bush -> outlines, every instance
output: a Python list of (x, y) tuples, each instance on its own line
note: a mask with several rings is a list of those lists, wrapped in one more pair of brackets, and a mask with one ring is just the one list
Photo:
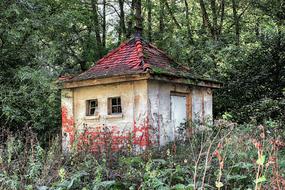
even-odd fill
[(265, 125), (255, 126), (250, 124), (244, 125), (237, 125), (220, 119), (215, 126), (209, 126), (201, 130), (193, 129), (195, 132), (193, 136), (182, 141), (170, 144), (160, 149), (155, 148), (146, 150), (140, 155), (122, 152), (110, 153), (103, 152), (99, 154), (90, 151), (72, 152), (67, 155), (62, 154), (60, 140), (55, 138), (51, 146), (44, 149), (39, 144), (35, 134), (29, 129), (13, 134), (7, 131), (2, 139), (0, 157), (0, 189), (54, 189), (58, 190), (73, 189), (175, 189), (198, 189), (202, 188), (209, 189), (282, 189), (285, 184), (285, 178), (284, 174), (285, 168), (285, 143), (277, 130), (273, 121), (268, 121)]
[[(42, 143), (48, 142), (48, 138), (57, 132), (58, 132), (60, 123), (60, 100), (59, 91), (56, 87), (55, 83), (52, 82), (52, 78), (49, 74), (47, 70), (41, 69), (36, 70), (29, 67), (21, 67), (23, 68), (13, 70), (13, 75), (9, 76), (10, 80), (0, 77), (0, 122), (1, 128), (8, 128), (15, 131), (23, 128), (26, 126), (32, 126), (32, 130), (36, 132)], [(0, 75), (2, 74), (0, 70)]]

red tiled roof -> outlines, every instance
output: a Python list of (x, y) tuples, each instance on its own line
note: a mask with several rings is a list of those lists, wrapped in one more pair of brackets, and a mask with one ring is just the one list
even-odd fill
[(113, 76), (119, 75), (136, 74), (149, 72), (157, 74), (163, 74), (181, 77), (188, 77), (190, 69), (175, 62), (162, 51), (153, 45), (145, 41), (140, 38), (134, 38), (121, 44), (118, 48), (114, 49), (105, 56), (98, 61), (97, 61), (95, 65), (88, 70), (76, 76), (68, 81), (76, 81), (97, 78)]

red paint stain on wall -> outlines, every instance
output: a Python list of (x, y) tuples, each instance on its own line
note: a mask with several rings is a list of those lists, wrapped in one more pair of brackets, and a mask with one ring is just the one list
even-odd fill
[(150, 142), (150, 129), (148, 117), (145, 120), (145, 121), (139, 124), (135, 121), (134, 121), (133, 125), (130, 130), (124, 131), (120, 130), (119, 126), (99, 126), (87, 128), (82, 132), (76, 131), (74, 125), (74, 118), (71, 116), (69, 116), (67, 107), (62, 106), (62, 131), (64, 136), (63, 141), (63, 145), (64, 143), (70, 148), (75, 141), (77, 146), (78, 150), (83, 150), (87, 148), (90, 151), (95, 152), (102, 151), (107, 148), (109, 148), (115, 152), (120, 150), (125, 147), (131, 145), (140, 148), (144, 148), (148, 147), (151, 143)]
[(132, 132), (134, 137), (133, 140), (133, 144), (138, 145), (140, 147), (146, 147), (150, 145), (149, 130), (149, 125), (148, 116), (145, 121), (142, 125), (137, 126), (136, 121), (134, 121), (133, 130)]
[(117, 129), (120, 129), (116, 126), (107, 127), (103, 126), (97, 126), (97, 127), (86, 130), (79, 135), (77, 144), (78, 150), (82, 150), (87, 148), (89, 150), (94, 152), (101, 151), (102, 151), (108, 148), (112, 150), (113, 151), (119, 151), (123, 146), (128, 144), (128, 141), (130, 136), (129, 132), (122, 132)]
[(75, 139), (74, 121), (74, 120), (72, 116), (68, 116), (68, 109), (64, 106), (63, 105), (61, 109), (62, 113), (62, 131), (64, 136), (65, 134), (69, 136), (69, 141), (70, 145), (72, 145)]
[(149, 123), (147, 118), (143, 123), (139, 125), (135, 122), (130, 130), (122, 131), (121, 132), (120, 127), (116, 126), (99, 126), (92, 128), (85, 129), (84, 131), (79, 134), (76, 140), (78, 150), (87, 150), (93, 152), (103, 151), (106, 149), (110, 149), (114, 152), (131, 147), (142, 148), (142, 149), (147, 148), (150, 144)]

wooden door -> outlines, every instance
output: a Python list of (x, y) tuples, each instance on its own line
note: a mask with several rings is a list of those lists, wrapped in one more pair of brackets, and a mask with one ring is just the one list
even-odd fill
[(172, 136), (171, 141), (175, 140), (178, 136), (179, 135), (178, 131), (181, 126), (181, 125), (185, 123), (187, 118), (186, 97), (187, 96), (179, 95), (171, 95), (171, 117), (173, 130), (172, 132)]

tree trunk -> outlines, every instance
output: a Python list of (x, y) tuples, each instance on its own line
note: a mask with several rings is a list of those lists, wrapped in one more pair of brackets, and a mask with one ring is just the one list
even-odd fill
[(160, 39), (163, 39), (164, 27), (165, 29), (164, 22), (164, 4), (163, 0), (160, 0), (159, 3), (160, 8), (159, 11), (159, 33)]
[(91, 0), (92, 9), (93, 13), (93, 22), (96, 39), (96, 43), (98, 50), (98, 54), (100, 58), (102, 55), (102, 43), (100, 33), (100, 26), (98, 16), (98, 7), (97, 0)]
[(223, 24), (224, 19), (225, 7), (225, 0), (221, 0), (221, 5), (220, 3), (221, 11), (220, 22), (219, 26), (218, 35), (220, 36), (222, 34)]
[(205, 4), (203, 0), (199, 0), (200, 4), (201, 10), (203, 21), (203, 25), (209, 32), (213, 39), (214, 39), (214, 35), (215, 36), (213, 31), (212, 26), (210, 22), (208, 14), (206, 8)]
[(187, 25), (186, 28), (187, 26), (188, 39), (191, 44), (193, 43), (193, 37), (190, 24), (189, 13), (189, 8), (187, 0), (184, 0), (185, 8), (186, 24)]
[(120, 14), (119, 29), (119, 40), (120, 42), (123, 36), (123, 39), (126, 34), (125, 20), (124, 5), (124, 0), (119, 0)]
[(212, 30), (211, 28), (212, 32), (213, 38), (215, 41), (218, 40), (218, 36), (217, 33), (218, 29), (217, 16), (216, 0), (211, 0), (211, 4), (212, 16)]
[(152, 4), (151, 0), (147, 0), (147, 6), (148, 12), (147, 12), (148, 28), (148, 33), (147, 31), (148, 35), (148, 38), (149, 42), (152, 42)]
[(103, 34), (102, 35), (102, 44), (105, 49), (106, 45), (106, 0), (103, 0), (103, 16), (102, 31)]
[(232, 6), (233, 16), (235, 28), (235, 36), (236, 40), (235, 41), (237, 42), (235, 42), (238, 47), (240, 43), (240, 32), (239, 17), (237, 11), (237, 7), (236, 0), (232, 0)]
[(180, 29), (181, 29), (181, 27), (179, 23), (174, 15), (174, 12), (173, 14), (172, 10), (169, 5), (167, 1), (168, 0), (164, 0), (166, 7), (170, 15), (176, 26)]
[(133, 31), (133, 25), (134, 15), (135, 1), (137, 0), (132, 0), (131, 3), (130, 18), (127, 23), (128, 31), (127, 29), (126, 36), (128, 38), (130, 38)]
[(141, 37), (142, 35), (143, 26), (142, 23), (141, 6), (141, 0), (136, 0), (135, 9), (136, 26), (136, 36), (137, 36)]

